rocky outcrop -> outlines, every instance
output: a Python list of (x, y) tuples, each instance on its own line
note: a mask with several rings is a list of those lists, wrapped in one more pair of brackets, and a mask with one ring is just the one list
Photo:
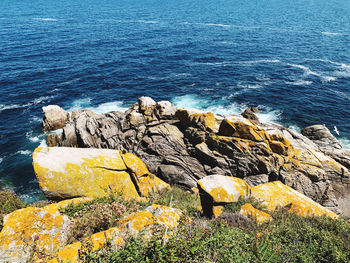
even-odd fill
[(64, 127), (67, 121), (68, 123), (69, 119), (69, 113), (60, 107), (56, 105), (50, 105), (42, 108), (44, 117), (43, 118), (42, 126), (44, 131), (49, 131), (59, 129)]
[[(183, 214), (182, 210), (154, 204), (145, 209), (123, 219), (118, 222), (118, 227), (111, 228), (105, 231), (99, 232), (94, 234), (84, 241), (88, 242), (91, 246), (90, 250), (95, 251), (101, 248), (106, 244), (108, 239), (110, 245), (115, 249), (122, 246), (124, 243), (123, 237), (127, 236), (127, 234), (135, 235), (142, 230), (144, 230), (148, 227), (159, 225), (165, 226), (171, 229), (175, 228), (179, 223), (180, 218)], [(56, 253), (55, 258), (49, 261), (50, 263), (67, 262), (65, 261), (74, 262), (79, 262), (79, 254), (88, 253), (90, 248), (85, 246), (80, 242), (76, 242), (63, 248), (63, 249)]]
[(325, 215), (329, 216), (333, 218), (337, 218), (337, 214), (334, 213), (302, 194), (278, 181), (277, 181), (255, 186), (251, 188), (251, 192), (253, 197), (260, 201), (268, 210), (273, 211), (280, 208), (284, 208), (291, 212), (295, 213), (301, 216), (320, 216)]
[(112, 112), (100, 115), (83, 112), (77, 114), (73, 120), (66, 124), (59, 142), (59, 146), (69, 146), (87, 148), (103, 148), (116, 149), (135, 154), (143, 161), (151, 172), (168, 183), (177, 185), (190, 189), (196, 186), (198, 180), (208, 175), (217, 174), (238, 177), (245, 180), (252, 185), (278, 180), (336, 212), (342, 212), (349, 215), (350, 199), (350, 175), (347, 160), (348, 152), (340, 155), (333, 155), (330, 151), (326, 151), (315, 142), (293, 130), (275, 124), (261, 123), (254, 117), (256, 109), (250, 109), (241, 115), (232, 115), (224, 116), (193, 109), (177, 109), (169, 102), (156, 102), (150, 98), (143, 97), (126, 112)]
[(197, 182), (201, 201), (202, 208), (204, 215), (210, 218), (213, 216), (216, 217), (220, 215), (223, 210), (223, 206), (228, 203), (237, 202), (240, 198), (244, 199), (250, 196), (250, 188), (248, 184), (243, 180), (239, 178), (220, 175), (210, 175), (212, 176), (207, 176)]
[(46, 196), (51, 199), (63, 199), (75, 197), (100, 197), (116, 193), (121, 194), (126, 198), (137, 198), (147, 196), (152, 192), (171, 187), (169, 185), (150, 173), (144, 163), (136, 156), (129, 153), (123, 154), (119, 151), (115, 150), (101, 149), (82, 149), (76, 148), (54, 147), (43, 148), (39, 147), (33, 152), (33, 165), (40, 187)]
[(25, 262), (44, 262), (43, 258), (54, 253), (58, 249), (62, 248), (68, 239), (70, 227), (70, 219), (65, 215), (59, 214), (59, 209), (67, 206), (72, 203), (77, 203), (88, 200), (81, 198), (80, 199), (68, 200), (58, 203), (46, 206), (42, 208), (30, 207), (17, 210), (4, 217), (4, 226), (0, 234), (0, 262), (16, 262), (20, 263)]

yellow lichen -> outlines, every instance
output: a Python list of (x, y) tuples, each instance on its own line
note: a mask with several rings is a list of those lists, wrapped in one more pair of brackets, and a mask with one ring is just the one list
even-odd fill
[(259, 224), (261, 224), (269, 221), (272, 219), (270, 215), (253, 207), (251, 204), (247, 203), (241, 207), (240, 214), (253, 218)]
[(296, 213), (301, 216), (305, 216), (310, 215), (317, 216), (326, 215), (336, 219), (338, 217), (335, 213), (327, 209), (306, 196), (289, 187), (278, 181), (268, 183), (255, 186), (251, 188), (252, 194), (254, 197), (263, 202), (269, 210), (273, 211), (277, 209), (277, 208), (290, 207), (290, 211)]

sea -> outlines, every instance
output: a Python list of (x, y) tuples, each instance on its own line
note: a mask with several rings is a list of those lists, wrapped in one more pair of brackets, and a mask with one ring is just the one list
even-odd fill
[[(14, 190), (26, 203), (34, 202), (44, 198), (39, 188), (32, 166), (32, 151), (40, 145), (45, 145), (45, 134), (41, 129), (42, 107), (51, 104), (57, 104), (68, 110), (89, 108), (98, 113), (113, 111), (124, 111), (141, 96), (149, 96), (157, 100), (171, 100), (176, 106), (197, 108), (221, 114), (239, 113), (247, 107), (256, 105), (260, 110), (259, 118), (264, 122), (274, 122), (299, 131), (304, 127), (314, 124), (325, 124), (340, 141), (345, 148), (350, 149), (350, 0), (253, 0), (249, 1), (235, 0), (87, 0), (83, 1), (73, 0), (0, 0), (0, 185)], [(339, 134), (334, 132), (335, 126)]]

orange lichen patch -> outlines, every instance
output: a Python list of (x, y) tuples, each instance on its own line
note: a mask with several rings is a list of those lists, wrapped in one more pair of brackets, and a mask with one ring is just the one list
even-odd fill
[(253, 218), (258, 224), (261, 224), (269, 221), (273, 218), (269, 214), (259, 210), (253, 207), (251, 204), (247, 203), (241, 207), (240, 214)]
[(59, 214), (57, 211), (55, 213), (51, 213), (52, 209), (47, 210), (44, 208), (29, 207), (23, 209), (17, 210), (8, 215), (4, 219), (4, 226), (0, 234), (0, 262), (25, 262), (33, 252), (35, 258), (40, 254), (49, 255), (66, 243), (67, 239), (67, 234), (70, 220), (67, 216)]
[(41, 188), (47, 196), (66, 198), (78, 196), (93, 197), (99, 197), (107, 195), (111, 193), (121, 193), (128, 198), (137, 198), (139, 196), (129, 174), (125, 172), (126, 168), (118, 150), (85, 149), (58, 147), (51, 148), (38, 148), (34, 151), (33, 158), (33, 166)]
[(294, 212), (301, 216), (311, 215), (316, 216), (326, 215), (337, 219), (338, 215), (322, 206), (306, 196), (289, 187), (278, 181), (268, 183), (255, 186), (251, 188), (252, 196), (261, 201), (269, 210), (273, 211), (278, 208), (289, 207), (291, 212)]
[[(107, 243), (108, 239), (115, 248), (123, 244), (123, 240), (120, 236), (120, 228), (112, 228), (105, 231), (99, 232), (94, 234), (90, 237), (83, 241), (91, 245), (92, 251), (95, 251), (103, 247)], [(81, 242), (77, 242), (63, 248), (63, 249), (56, 253), (56, 258), (49, 261), (49, 263), (68, 262), (74, 263), (79, 261), (79, 252), (87, 252), (87, 247), (83, 246)]]
[(171, 189), (170, 185), (166, 183), (154, 175), (149, 172), (145, 164), (136, 155), (129, 153), (125, 153), (127, 154), (122, 154), (123, 159), (126, 165), (130, 170), (135, 177), (138, 188), (142, 196), (148, 196), (152, 192), (156, 192), (165, 189)]
[(128, 230), (132, 233), (136, 233), (142, 230), (147, 226), (156, 224), (168, 226), (169, 228), (173, 228), (177, 226), (179, 221), (182, 214), (181, 210), (164, 206), (154, 204), (148, 207), (143, 211), (138, 212), (126, 218), (121, 220), (118, 222), (121, 227)]
[(219, 130), (219, 134), (226, 136), (235, 137), (256, 141), (262, 141), (269, 140), (269, 136), (264, 129), (263, 129), (256, 124), (255, 124), (248, 120), (243, 118), (234, 116), (230, 116), (230, 117), (225, 118), (221, 123)]
[(44, 209), (50, 213), (54, 213), (59, 212), (59, 210), (68, 206), (72, 204), (76, 205), (83, 202), (87, 202), (91, 200), (92, 200), (92, 198), (88, 198), (87, 197), (83, 198), (75, 198), (62, 201), (48, 205), (42, 208)]
[(220, 206), (221, 205), (217, 206), (213, 206), (212, 211), (214, 217), (218, 217), (219, 215), (223, 213), (224, 209), (224, 206)]
[(213, 131), (216, 130), (217, 122), (213, 113), (209, 112), (204, 112), (199, 110), (191, 109), (178, 109), (176, 112), (176, 117), (179, 119), (183, 126), (187, 127), (192, 126), (201, 128), (205, 130)]
[(236, 202), (241, 197), (246, 198), (249, 194), (250, 188), (247, 182), (239, 178), (219, 175), (210, 175), (212, 176), (207, 176), (196, 182), (200, 188), (204, 190), (208, 194), (212, 197), (214, 202), (219, 203), (226, 202), (224, 203)]

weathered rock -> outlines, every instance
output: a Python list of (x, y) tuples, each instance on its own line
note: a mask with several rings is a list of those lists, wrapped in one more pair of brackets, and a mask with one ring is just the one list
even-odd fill
[(87, 199), (78, 199), (68, 200), (40, 208), (34, 207), (30, 207), (17, 210), (4, 217), (4, 226), (0, 234), (0, 262), (26, 262), (30, 259), (36, 262), (45, 262), (46, 257), (53, 254), (58, 249), (64, 246), (68, 239), (70, 221), (68, 217), (59, 213), (59, 209), (67, 206), (71, 203), (77, 203), (88, 200)]
[(135, 156), (131, 154), (122, 154), (118, 151), (114, 150), (98, 149), (87, 149), (56, 147), (50, 148), (44, 148), (38, 147), (33, 154), (33, 166), (41, 189), (48, 198), (57, 199), (62, 199), (79, 196), (92, 197), (99, 197), (115, 193), (120, 193), (127, 198), (137, 198), (144, 195), (147, 196), (150, 191), (163, 189), (169, 187), (167, 184), (149, 173), (144, 164)]
[(84, 240), (89, 246), (85, 246), (83, 242), (76, 242), (72, 244), (68, 245), (55, 254), (55, 258), (54, 258), (47, 262), (50, 263), (69, 262), (74, 263), (79, 262), (79, 253), (82, 254), (92, 252), (103, 247), (108, 241), (110, 246), (115, 249), (121, 246), (124, 242), (121, 236), (120, 229), (116, 227), (104, 231), (93, 234), (92, 236)]
[(251, 195), (263, 203), (269, 210), (273, 211), (279, 208), (288, 208), (290, 212), (296, 213), (301, 216), (318, 216), (325, 215), (329, 216), (333, 218), (337, 218), (337, 214), (327, 209), (306, 196), (289, 187), (278, 181), (277, 181), (255, 186), (251, 188)]
[(350, 152), (343, 148), (339, 141), (334, 137), (326, 126), (322, 125), (313, 125), (308, 127), (307, 127), (302, 130), (302, 134), (314, 142), (318, 147), (320, 151), (329, 156), (350, 170)]
[(175, 116), (176, 110), (176, 108), (171, 102), (167, 101), (161, 101), (156, 103), (155, 112), (155, 113), (159, 120), (160, 119), (171, 119)]
[[(258, 179), (253, 176), (265, 175), (262, 182), (278, 180), (336, 212), (347, 212), (343, 215), (350, 215), (350, 181), (348, 152), (339, 148), (333, 139), (323, 140), (325, 146), (320, 147), (317, 140), (311, 140), (293, 130), (275, 124), (255, 122), (241, 116), (230, 115), (225, 117), (192, 109), (178, 109), (173, 116), (173, 105), (169, 102), (163, 102), (155, 103), (151, 98), (143, 98), (124, 113), (116, 112), (90, 116), (85, 112), (80, 113), (72, 122), (66, 124), (59, 145), (65, 146), (115, 149), (135, 154), (145, 163), (150, 171), (168, 183), (175, 184), (189, 189), (196, 186), (196, 181), (207, 175), (217, 173), (228, 176), (233, 176), (249, 180), (251, 184), (256, 184)], [(254, 114), (256, 109), (250, 109)], [(326, 145), (333, 144), (331, 148)]]
[(164, 206), (154, 204), (148, 207), (143, 211), (138, 212), (126, 218), (119, 221), (119, 225), (120, 225), (122, 229), (126, 229), (132, 233), (136, 233), (142, 230), (146, 227), (152, 225), (157, 224), (166, 226), (170, 228), (173, 228), (177, 226), (182, 215), (183, 214), (181, 210)]
[(238, 178), (225, 176), (221, 175), (210, 175), (198, 180), (198, 184), (203, 212), (207, 217), (217, 216), (223, 211), (220, 207), (227, 203), (237, 202), (241, 198), (245, 198), (249, 197), (250, 193), (250, 188), (248, 184), (243, 180)]
[(64, 127), (65, 123), (69, 121), (69, 113), (60, 107), (56, 105), (50, 105), (42, 108), (43, 112), (44, 115), (42, 124), (44, 131), (49, 131), (59, 129)]
[(251, 187), (254, 186), (261, 184), (264, 184), (268, 182), (269, 180), (269, 176), (266, 174), (260, 174), (258, 175), (254, 175), (245, 177), (244, 179)]
[(269, 221), (273, 218), (268, 213), (261, 211), (253, 207), (251, 204), (247, 203), (242, 206), (240, 211), (239, 213), (245, 216), (249, 217), (253, 219), (259, 224), (261, 224)]
[(258, 123), (259, 123), (259, 120), (255, 113), (259, 113), (259, 110), (255, 107), (250, 107), (252, 108), (247, 108), (241, 115), (245, 118), (253, 122)]

